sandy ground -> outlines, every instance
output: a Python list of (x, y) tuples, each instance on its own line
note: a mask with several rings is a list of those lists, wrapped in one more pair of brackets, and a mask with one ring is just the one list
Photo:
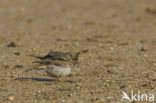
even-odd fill
[[(1, 0), (0, 3), (0, 103), (80, 103), (120, 103), (123, 91), (130, 95), (131, 91), (144, 93), (147, 94), (155, 94), (155, 100), (156, 98), (156, 0), (63, 0)], [(42, 82), (30, 80), (15, 80), (15, 78), (22, 77), (28, 77), (51, 78), (44, 73), (44, 71), (35, 69), (28, 71), (25, 70), (32, 67), (36, 64), (33, 63), (36, 59), (28, 55), (44, 55), (51, 50), (58, 50), (63, 52), (72, 51), (76, 52), (85, 49), (89, 49), (88, 53), (80, 55), (79, 62), (73, 69), (72, 71), (75, 75), (63, 78), (58, 78), (58, 80), (53, 82)]]

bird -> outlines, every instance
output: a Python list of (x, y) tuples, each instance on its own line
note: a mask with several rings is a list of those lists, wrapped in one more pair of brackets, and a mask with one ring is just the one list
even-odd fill
[(84, 53), (88, 51), (89, 50), (84, 50), (77, 52), (68, 52), (64, 53), (59, 51), (52, 51), (54, 50), (51, 51), (47, 54), (44, 56), (32, 56), (34, 57), (40, 59), (34, 62), (35, 63), (36, 63), (40, 65), (38, 68), (40, 69), (44, 69), (47, 75), (54, 77), (60, 77), (64, 76), (62, 77), (68, 76), (71, 72), (71, 67), (72, 69), (77, 62), (78, 64), (78, 58), (81, 53)]

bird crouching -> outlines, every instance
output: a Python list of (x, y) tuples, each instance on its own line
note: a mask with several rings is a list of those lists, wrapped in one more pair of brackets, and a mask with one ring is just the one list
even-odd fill
[(51, 51), (47, 54), (44, 56), (40, 57), (38, 56), (33, 56), (39, 59), (39, 60), (33, 63), (37, 63), (38, 64), (38, 68), (40, 69), (44, 69), (47, 75), (48, 73), (48, 75), (53, 77), (68, 76), (71, 72), (71, 68), (73, 69), (76, 63), (78, 63), (78, 59), (80, 54), (83, 53), (85, 53), (89, 50), (83, 50), (79, 52), (68, 52), (64, 53), (59, 51)]

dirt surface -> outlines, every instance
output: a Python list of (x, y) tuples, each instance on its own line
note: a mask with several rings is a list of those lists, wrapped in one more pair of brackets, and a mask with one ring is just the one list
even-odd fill
[[(56, 103), (110, 103), (120, 103), (123, 91), (130, 95), (131, 91), (149, 94), (155, 94), (155, 100), (156, 98), (156, 0), (63, 0), (1, 0), (0, 3), (0, 103)], [(79, 62), (72, 70), (73, 75), (66, 77), (57, 79), (57, 81), (51, 82), (43, 82), (31, 80), (15, 80), (16, 78), (21, 77), (52, 78), (45, 74), (45, 72), (41, 70), (35, 69), (28, 71), (27, 70), (37, 64), (33, 63), (36, 59), (29, 55), (39, 55), (41, 56), (46, 54), (51, 50), (57, 50), (63, 52), (71, 51), (75, 52), (88, 49), (87, 53), (80, 55)]]

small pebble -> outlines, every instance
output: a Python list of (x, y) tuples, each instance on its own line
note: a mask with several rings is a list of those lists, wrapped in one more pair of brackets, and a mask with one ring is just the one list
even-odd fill
[(18, 52), (13, 53), (18, 56), (21, 54)]
[(8, 47), (16, 47), (16, 44), (14, 42), (10, 42), (7, 46)]
[(73, 45), (78, 47), (79, 45), (80, 47), (80, 44), (76, 42), (74, 43), (73, 44)]
[(65, 101), (66, 100), (61, 100), (61, 103), (64, 103)]
[(143, 84), (142, 87), (146, 87), (147, 85), (148, 84)]
[(32, 48), (27, 51), (29, 52), (35, 52), (36, 50), (36, 48)]
[(9, 101), (13, 101), (14, 100), (14, 96), (10, 96), (8, 99)]
[(143, 47), (139, 50), (142, 51), (146, 51), (147, 49)]
[(126, 86), (125, 85), (121, 85), (120, 88), (120, 89), (124, 89)]
[(71, 93), (66, 96), (70, 97), (74, 95), (73, 94)]
[(145, 54), (144, 53), (144, 57), (147, 57), (149, 55)]
[(153, 63), (154, 66), (156, 66), (156, 63)]
[(108, 70), (107, 69), (107, 73), (114, 73), (112, 71)]
[(100, 101), (103, 102), (104, 102), (104, 98), (101, 98)]
[(152, 14), (156, 14), (156, 9), (152, 8), (147, 8), (144, 10), (148, 13)]
[(156, 81), (156, 79), (154, 79), (151, 81)]
[(13, 71), (12, 73), (14, 74), (17, 73)]
[(15, 68), (22, 68), (24, 66), (22, 65), (15, 65)]
[(8, 69), (11, 68), (7, 65), (3, 67), (6, 69)]
[(29, 22), (33, 22), (33, 19), (32, 18), (28, 18), (27, 21), (27, 22), (31, 23)]
[(109, 49), (113, 51), (115, 49), (112, 47)]

